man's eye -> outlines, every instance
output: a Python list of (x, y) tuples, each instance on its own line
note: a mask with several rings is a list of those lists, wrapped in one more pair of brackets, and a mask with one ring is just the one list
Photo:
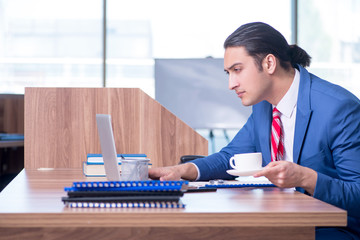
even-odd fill
[(240, 68), (234, 68), (234, 71), (237, 72), (241, 70)]
[(224, 71), (226, 75), (229, 75), (229, 72), (225, 70)]

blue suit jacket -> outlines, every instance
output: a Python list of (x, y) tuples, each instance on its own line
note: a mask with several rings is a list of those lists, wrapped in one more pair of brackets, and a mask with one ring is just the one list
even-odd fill
[[(356, 236), (360, 236), (360, 101), (347, 90), (323, 80), (310, 73), (300, 66), (296, 66), (300, 72), (300, 81), (298, 98), (294, 139), (293, 158), (295, 163), (315, 170), (318, 174), (314, 197), (348, 211), (348, 227), (342, 230), (352, 233)], [(264, 167), (271, 161), (270, 152), (270, 133), (272, 117), (272, 105), (265, 100), (253, 106), (253, 111), (247, 122), (230, 143), (219, 152), (202, 159), (193, 160), (200, 170), (200, 180), (219, 179), (231, 179), (232, 177), (225, 172), (230, 169), (229, 160), (234, 154), (252, 152), (262, 152)], [(304, 192), (302, 188), (297, 188), (298, 191)]]

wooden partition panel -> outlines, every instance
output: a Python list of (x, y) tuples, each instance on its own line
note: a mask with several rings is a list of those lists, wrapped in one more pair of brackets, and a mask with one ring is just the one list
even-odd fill
[(96, 124), (96, 114), (111, 114), (117, 153), (146, 153), (154, 166), (164, 166), (177, 164), (181, 155), (190, 154), (208, 155), (208, 141), (202, 137), (191, 128), (156, 101), (139, 89), (121, 88), (25, 88), (25, 168), (29, 169), (46, 168), (81, 168), (82, 161), (86, 161), (86, 153), (101, 153)]

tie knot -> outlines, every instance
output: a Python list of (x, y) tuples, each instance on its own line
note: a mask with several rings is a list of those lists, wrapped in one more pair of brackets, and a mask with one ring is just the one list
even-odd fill
[(280, 117), (280, 113), (278, 109), (275, 107), (273, 110), (273, 118), (278, 117)]

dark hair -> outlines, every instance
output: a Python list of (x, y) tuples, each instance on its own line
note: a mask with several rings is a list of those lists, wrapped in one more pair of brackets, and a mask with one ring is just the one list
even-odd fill
[(294, 67), (298, 64), (304, 67), (310, 66), (311, 57), (303, 49), (296, 45), (289, 45), (283, 35), (278, 31), (269, 25), (261, 22), (253, 22), (241, 26), (226, 39), (224, 43), (224, 48), (233, 47), (237, 47), (244, 46), (249, 55), (253, 57), (260, 70), (262, 70), (262, 61), (267, 54), (272, 54), (279, 59), (281, 66), (285, 69), (289, 69), (290, 65)]

